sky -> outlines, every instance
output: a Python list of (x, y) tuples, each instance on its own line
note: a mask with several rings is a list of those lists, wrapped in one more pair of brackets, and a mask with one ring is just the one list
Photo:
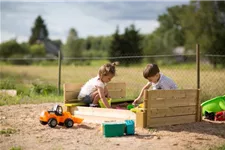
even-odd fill
[(147, 34), (151, 33), (160, 25), (156, 18), (161, 14), (165, 13), (167, 8), (176, 5), (188, 4), (189, 0), (171, 0), (155, 1), (151, 0), (141, 1), (136, 1), (102, 0), (98, 1), (94, 0), (40, 0), (36, 1), (18, 0), (1, 0), (1, 32), (0, 43), (14, 38), (16, 38), (18, 42), (27, 42), (31, 33), (31, 29), (34, 25), (34, 22), (39, 14), (43, 18), (49, 32), (49, 37), (51, 40), (60, 39), (65, 43), (69, 30), (72, 28), (76, 29), (80, 38), (85, 38), (89, 36), (104, 36), (111, 35), (115, 32), (117, 24), (122, 34), (125, 28), (132, 24), (135, 24), (136, 28), (140, 30), (140, 33)]

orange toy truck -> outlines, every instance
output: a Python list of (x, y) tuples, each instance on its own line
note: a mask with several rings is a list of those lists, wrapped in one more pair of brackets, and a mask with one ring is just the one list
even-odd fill
[(73, 127), (74, 123), (78, 123), (78, 124), (82, 122), (84, 120), (81, 118), (77, 118), (79, 117), (72, 116), (70, 112), (63, 112), (63, 110), (62, 106), (58, 105), (56, 105), (51, 109), (53, 110), (43, 111), (42, 112), (40, 116), (40, 122), (42, 125), (46, 125), (47, 124), (52, 128), (56, 127), (56, 125), (64, 125), (68, 128), (69, 128)]

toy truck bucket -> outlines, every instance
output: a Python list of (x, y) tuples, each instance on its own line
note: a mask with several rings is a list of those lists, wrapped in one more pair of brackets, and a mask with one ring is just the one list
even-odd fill
[(74, 116), (74, 121), (73, 119), (74, 123), (78, 123), (78, 124), (82, 122), (84, 119), (83, 118), (75, 117)]

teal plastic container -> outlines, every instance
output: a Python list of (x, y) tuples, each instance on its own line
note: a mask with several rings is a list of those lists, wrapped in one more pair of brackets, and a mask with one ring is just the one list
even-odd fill
[(219, 96), (212, 99), (206, 101), (201, 104), (202, 108), (202, 115), (205, 115), (205, 111), (207, 111), (209, 113), (214, 112), (214, 113), (225, 110), (225, 95), (223, 96)]
[(102, 123), (103, 131), (103, 135), (106, 137), (110, 137), (123, 136), (124, 134), (126, 124), (123, 122), (105, 122), (107, 123)]
[(133, 120), (125, 120), (126, 128), (126, 132), (125, 130), (126, 135), (134, 135), (135, 131), (135, 125), (133, 124), (135, 124)]

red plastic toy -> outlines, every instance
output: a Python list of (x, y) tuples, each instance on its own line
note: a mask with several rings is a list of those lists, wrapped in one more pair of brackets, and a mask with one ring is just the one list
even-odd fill
[(215, 121), (225, 121), (225, 111), (219, 111), (221, 112), (217, 112), (215, 116)]

